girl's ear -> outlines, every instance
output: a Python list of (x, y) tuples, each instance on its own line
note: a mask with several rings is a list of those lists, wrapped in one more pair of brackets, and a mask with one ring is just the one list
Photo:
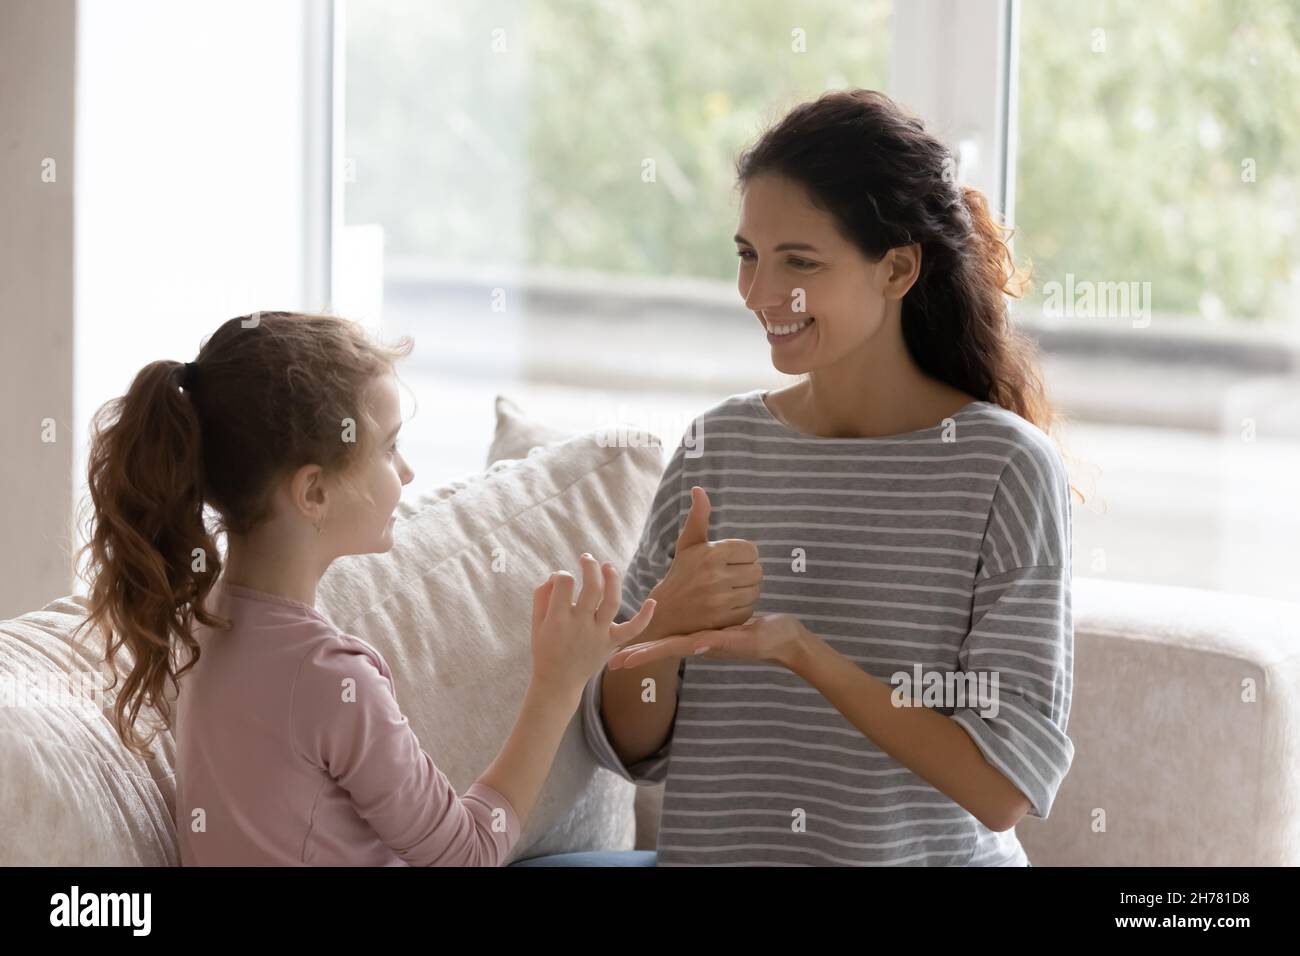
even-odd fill
[(322, 520), (328, 504), (329, 494), (325, 485), (323, 469), (319, 465), (309, 464), (300, 467), (290, 478), (288, 488), (290, 499), (293, 507), (311, 521), (316, 522)]

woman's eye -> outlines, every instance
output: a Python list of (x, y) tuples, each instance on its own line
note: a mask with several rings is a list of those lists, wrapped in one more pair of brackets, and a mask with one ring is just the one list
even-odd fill
[(396, 452), (399, 445), (399, 442), (394, 442), (392, 446), (390, 447), (389, 452), (390, 454)]
[[(817, 267), (817, 263), (797, 257), (791, 257), (787, 262), (793, 267), (800, 269), (808, 269)], [(738, 249), (737, 254), (740, 259), (746, 261), (755, 258), (755, 253), (749, 249)]]

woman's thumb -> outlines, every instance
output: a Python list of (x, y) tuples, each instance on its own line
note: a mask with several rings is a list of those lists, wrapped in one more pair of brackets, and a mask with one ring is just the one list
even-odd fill
[(711, 508), (707, 493), (702, 487), (693, 486), (691, 508), (680, 533), (677, 544), (677, 554), (689, 547), (707, 542), (709, 531), (709, 519)]

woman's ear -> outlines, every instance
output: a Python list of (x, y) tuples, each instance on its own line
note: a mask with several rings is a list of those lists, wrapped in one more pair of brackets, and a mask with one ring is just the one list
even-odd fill
[(893, 248), (887, 251), (881, 263), (884, 274), (882, 293), (886, 299), (902, 299), (914, 284), (919, 274), (922, 251), (919, 243)]

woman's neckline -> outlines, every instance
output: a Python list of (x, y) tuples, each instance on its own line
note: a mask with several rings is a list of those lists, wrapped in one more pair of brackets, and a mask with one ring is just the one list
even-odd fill
[[(803, 439), (821, 441), (870, 443), (875, 442), (892, 442), (909, 439), (939, 430), (945, 427), (942, 422), (922, 429), (882, 436), (829, 437), (809, 434), (793, 428), (778, 418), (766, 403), (766, 396), (770, 390), (759, 388), (752, 393), (759, 409), (766, 420), (790, 434)], [(963, 406), (948, 417), (954, 419), (970, 410), (990, 403), (978, 399)]]

